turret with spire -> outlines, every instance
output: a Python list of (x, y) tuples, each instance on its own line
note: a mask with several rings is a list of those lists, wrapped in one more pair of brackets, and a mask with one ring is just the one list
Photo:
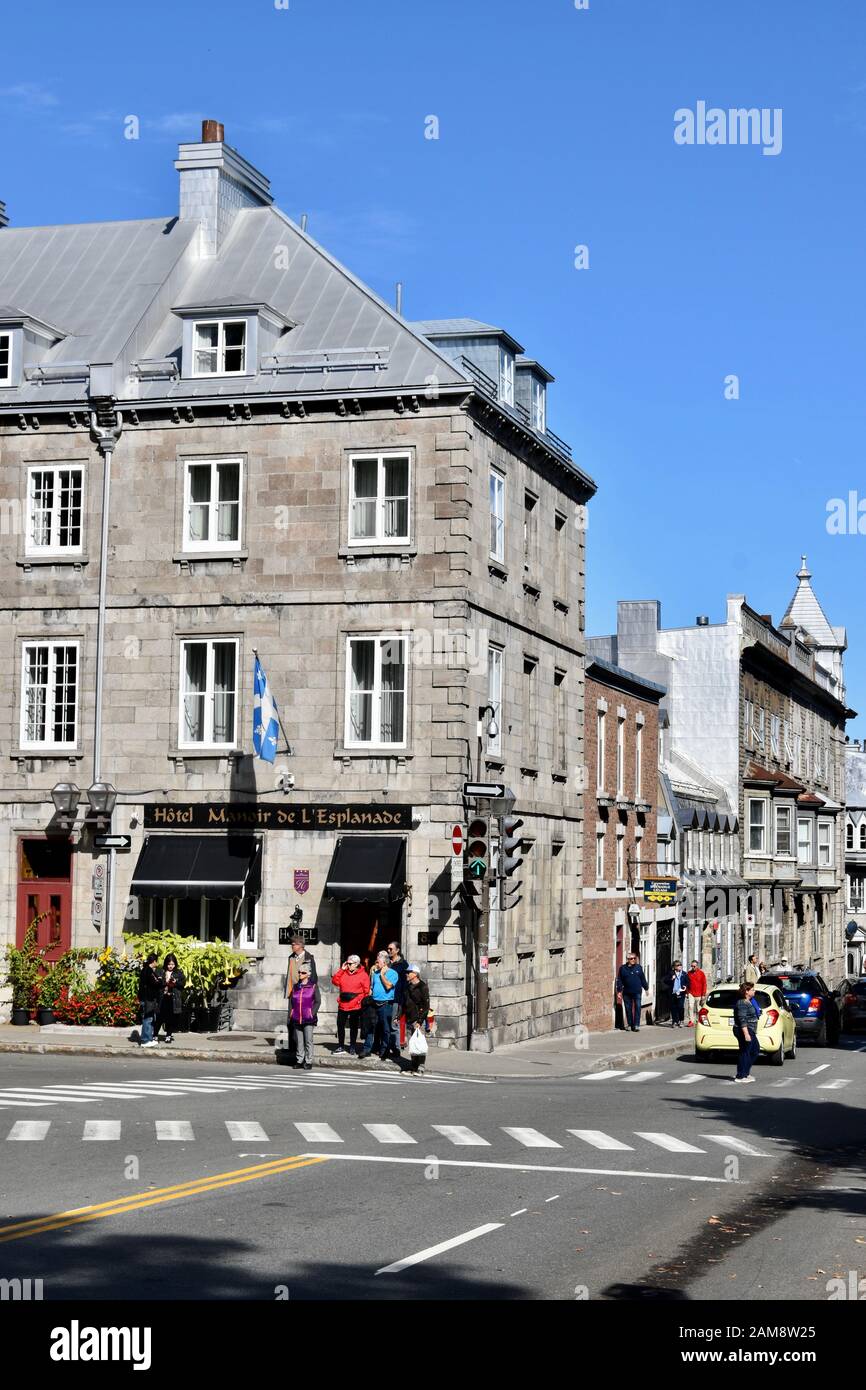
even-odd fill
[(805, 554), (801, 556), (801, 566), (797, 573), (798, 587), (779, 625), (780, 629), (793, 629), (806, 637), (815, 654), (816, 662), (834, 681), (837, 697), (845, 699), (843, 663), (843, 654), (847, 647), (846, 629), (831, 625), (811, 585), (812, 574), (807, 565), (807, 558)]

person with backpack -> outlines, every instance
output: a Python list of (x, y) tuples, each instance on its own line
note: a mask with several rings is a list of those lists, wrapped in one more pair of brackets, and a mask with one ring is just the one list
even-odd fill
[(303, 961), (298, 966), (298, 980), (292, 991), (289, 1010), (290, 1064), (311, 1071), (313, 1063), (314, 1031), (318, 1023), (318, 1012), (321, 1002), (319, 985), (311, 980), (311, 966)]
[(351, 954), (332, 978), (332, 984), (339, 990), (337, 1020), (338, 1045), (334, 1055), (345, 1053), (346, 1028), (349, 1030), (349, 1053), (355, 1056), (363, 1001), (370, 992), (371, 984), (369, 975), (363, 967), (358, 954)]
[(140, 1047), (156, 1047), (157, 1043), (154, 1037), (154, 1026), (159, 1013), (162, 988), (162, 981), (156, 966), (158, 958), (155, 952), (151, 952), (147, 957), (139, 975), (138, 991), (141, 1013)]

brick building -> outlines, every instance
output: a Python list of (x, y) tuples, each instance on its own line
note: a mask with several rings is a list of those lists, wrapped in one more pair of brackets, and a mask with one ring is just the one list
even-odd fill
[(658, 742), (658, 713), (663, 687), (597, 657), (587, 661), (585, 697), (586, 784), (584, 796), (583, 901), (582, 944), (583, 1001), (582, 1023), (591, 1030), (604, 1030), (615, 1026), (615, 973), (629, 951), (637, 951), (650, 986), (644, 1002), (655, 1016), (657, 936), (665, 937), (661, 922), (666, 922), (668, 949), (673, 913), (644, 903), (641, 881), (657, 874)]
[[(474, 977), (449, 828), (465, 818), (460, 787), (476, 770), (478, 709), (493, 704), (500, 731), (481, 748), (481, 768), (514, 788), (526, 835), (523, 904), (500, 920), (490, 966), (493, 1037), (514, 1040), (572, 1026), (578, 989), (583, 683), (584, 509), (595, 488), (546, 421), (548, 374), (506, 331), (469, 320), (409, 324), (272, 205), (267, 179), (222, 140), (222, 128), (207, 122), (202, 141), (179, 148), (180, 214), (139, 222), (0, 229), (0, 469), (0, 501), (8, 526), (0, 567), (4, 598), (0, 679), (0, 934), (19, 937), (34, 914), (52, 947), (99, 944), (137, 923), (232, 941), (250, 958), (234, 1011), (239, 1026), (270, 1027), (283, 1018), (284, 931), (301, 911), (324, 981), (352, 948), (365, 956), (395, 936), (427, 976), (442, 1041), (466, 1045)], [(286, 729), (273, 767), (252, 757), (253, 653), (257, 650)], [(131, 837), (131, 850), (103, 856), (83, 792), (102, 781), (118, 789), (112, 830)], [(63, 786), (82, 792), (78, 810), (62, 811)], [(108, 883), (101, 900), (92, 890), (94, 870)], [(326, 988), (324, 1016), (337, 1006)]]

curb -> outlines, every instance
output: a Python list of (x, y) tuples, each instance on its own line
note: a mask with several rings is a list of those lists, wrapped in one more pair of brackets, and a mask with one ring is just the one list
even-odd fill
[[(212, 1063), (222, 1062), (286, 1066), (271, 1048), (252, 1051), (214, 1049), (170, 1048), (142, 1053), (140, 1048), (112, 1046), (106, 1043), (91, 1045), (80, 1043), (19, 1043), (2, 1040), (0, 1044), (0, 1053), (27, 1054), (54, 1054), (99, 1057), (134, 1057), (151, 1062), (173, 1059)], [(578, 1068), (561, 1071), (515, 1072), (499, 1071), (465, 1073), (446, 1069), (439, 1074), (457, 1078), (503, 1080), (562, 1080), (620, 1067), (630, 1067), (661, 1058), (691, 1051), (680, 1042), (671, 1041), (631, 1052), (594, 1058)], [(318, 1069), (348, 1069), (359, 1074), (382, 1071), (392, 1073), (391, 1064), (356, 1066), (355, 1059), (337, 1060), (329, 1055), (316, 1063)]]

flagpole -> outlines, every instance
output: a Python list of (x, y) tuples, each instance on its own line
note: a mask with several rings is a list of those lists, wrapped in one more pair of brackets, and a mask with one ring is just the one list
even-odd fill
[[(279, 705), (277, 703), (276, 710), (278, 724), (286, 744), (286, 751), (289, 756), (294, 756), (294, 750), (287, 736), (283, 723)], [(251, 649), (258, 662), (258, 648), (252, 647)], [(278, 752), (281, 750), (275, 750)]]

